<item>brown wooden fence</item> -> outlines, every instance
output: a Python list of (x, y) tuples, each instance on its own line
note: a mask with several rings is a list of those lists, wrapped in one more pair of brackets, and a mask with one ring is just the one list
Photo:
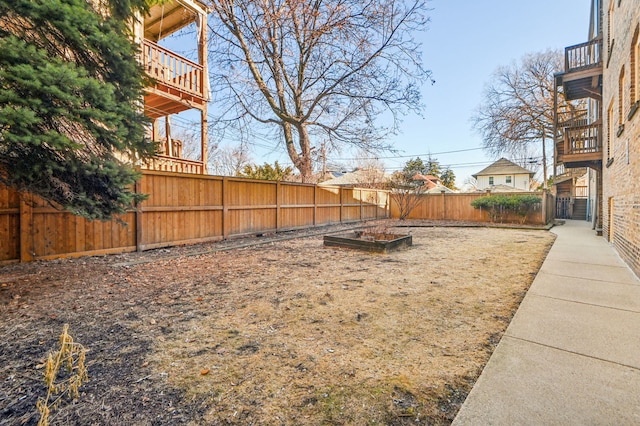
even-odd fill
[(121, 223), (92, 221), (53, 208), (43, 201), (0, 186), (0, 263), (76, 256), (105, 254), (156, 248), (166, 246), (221, 240), (229, 237), (297, 229), (339, 223), (354, 222), (389, 217), (389, 199), (387, 191), (333, 187), (323, 187), (314, 185), (254, 180), (240, 178), (144, 171), (142, 178), (136, 185), (136, 191), (150, 195), (138, 208), (119, 217)]
[[(455, 193), (423, 194), (417, 206), (412, 210), (407, 219), (439, 220), (479, 222), (491, 222), (487, 211), (473, 208), (471, 202), (480, 197), (490, 195), (490, 191), (485, 193)], [(525, 223), (539, 225), (547, 224), (554, 218), (555, 210), (554, 196), (549, 193), (538, 193), (525, 192), (521, 193), (510, 193), (506, 195), (539, 195), (542, 200), (527, 217)], [(397, 202), (393, 201), (391, 205), (391, 217), (396, 219), (400, 216)], [(505, 217), (503, 221), (507, 223), (520, 223), (520, 218), (514, 215)]]

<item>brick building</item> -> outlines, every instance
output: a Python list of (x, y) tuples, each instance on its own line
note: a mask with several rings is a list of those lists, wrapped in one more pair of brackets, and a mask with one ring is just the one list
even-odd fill
[(565, 48), (565, 71), (556, 76), (556, 96), (564, 96), (570, 100), (582, 100), (586, 110), (570, 114), (556, 107), (556, 126), (555, 161), (557, 177), (578, 168), (587, 167), (595, 176), (596, 200), (593, 218), (594, 229), (611, 243), (636, 274), (640, 275), (640, 157), (640, 29), (640, 5), (637, 0), (592, 0), (588, 42)]

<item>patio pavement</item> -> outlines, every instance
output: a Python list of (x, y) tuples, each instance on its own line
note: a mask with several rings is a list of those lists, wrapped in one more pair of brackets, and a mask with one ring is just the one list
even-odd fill
[(587, 221), (569, 221), (552, 229), (557, 238), (533, 283), (501, 340), (454, 421), (454, 425), (640, 425), (640, 281), (619, 257), (615, 250), (601, 237), (597, 237)]

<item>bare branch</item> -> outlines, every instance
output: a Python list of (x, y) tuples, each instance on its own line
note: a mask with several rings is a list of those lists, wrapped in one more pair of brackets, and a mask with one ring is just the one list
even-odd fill
[[(358, 146), (368, 144), (371, 151), (389, 148), (381, 141), (385, 136), (396, 131), (399, 119), (409, 111), (421, 111), (419, 86), (431, 73), (422, 68), (419, 43), (414, 39), (415, 31), (423, 30), (426, 23), (426, 0), (371, 0), (364, 2), (353, 0), (324, 1), (320, 0), (211, 0), (214, 16), (209, 26), (213, 34), (209, 55), (212, 65), (212, 87), (221, 88), (214, 101), (226, 113), (220, 117), (222, 125), (230, 124), (225, 115), (249, 117), (254, 124), (279, 126), (288, 154), (304, 179), (309, 177), (312, 170), (312, 152), (317, 140)], [(385, 111), (395, 120), (391, 128), (376, 125), (377, 118)]]

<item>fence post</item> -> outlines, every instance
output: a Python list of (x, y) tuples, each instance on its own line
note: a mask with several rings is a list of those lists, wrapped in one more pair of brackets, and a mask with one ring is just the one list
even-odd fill
[(375, 194), (375, 217), (376, 221), (378, 219), (379, 201), (379, 189), (376, 189)]
[(228, 200), (228, 178), (223, 176), (222, 185), (222, 229), (223, 239), (227, 239), (229, 234), (228, 223), (229, 222), (228, 218), (228, 214), (229, 210), (228, 209), (229, 205)]
[(541, 207), (542, 223), (543, 226), (547, 224), (547, 213), (546, 209), (547, 201), (547, 195), (548, 195), (547, 191), (543, 191), (542, 203)]
[(280, 232), (279, 231), (281, 227), (281, 194), (282, 192), (281, 185), (280, 181), (277, 181), (276, 184), (276, 232)]
[(441, 191), (442, 199), (442, 219), (445, 220), (446, 218), (446, 202), (445, 191), (443, 190)]
[(344, 189), (343, 187), (339, 187), (340, 203), (340, 223), (343, 223), (343, 208), (344, 210), (343, 195)]
[(33, 199), (30, 194), (20, 193), (19, 219), (20, 233), (19, 237), (20, 243), (20, 261), (23, 262), (33, 261), (35, 257), (34, 239), (33, 232), (33, 209), (32, 205)]
[(359, 208), (360, 220), (361, 223), (363, 220), (363, 198), (362, 189), (359, 189), (359, 198), (360, 204)]
[[(135, 239), (136, 251), (139, 252), (143, 251), (143, 241), (144, 237), (143, 228), (143, 221), (142, 202), (137, 202), (135, 212), (135, 220), (136, 230)], [(134, 192), (137, 194), (141, 193), (141, 183), (139, 179), (134, 186)], [(141, 179), (144, 179), (144, 173)]]
[(317, 219), (318, 199), (318, 185), (314, 183), (313, 205), (314, 203), (313, 212), (313, 226), (317, 226)]

